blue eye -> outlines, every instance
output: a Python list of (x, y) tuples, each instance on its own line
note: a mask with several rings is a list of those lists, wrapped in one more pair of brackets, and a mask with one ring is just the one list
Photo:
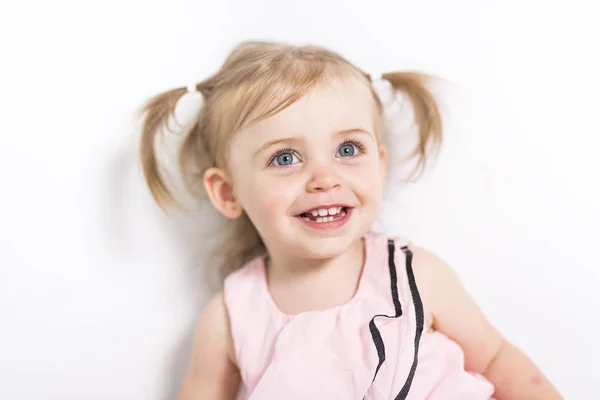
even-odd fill
[(292, 165), (299, 161), (298, 158), (291, 152), (287, 151), (278, 154), (274, 157), (271, 163), (271, 165), (278, 166), (285, 166)]
[(360, 150), (357, 145), (350, 143), (346, 143), (341, 146), (340, 146), (338, 150), (338, 154), (342, 157), (349, 157), (354, 156), (357, 152), (361, 151)]

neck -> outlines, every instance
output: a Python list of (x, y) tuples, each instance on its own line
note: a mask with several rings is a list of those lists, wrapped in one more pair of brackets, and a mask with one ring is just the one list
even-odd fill
[(269, 252), (268, 263), (268, 276), (270, 281), (276, 280), (281, 283), (287, 283), (295, 281), (311, 280), (317, 276), (321, 277), (325, 272), (328, 275), (346, 274), (351, 271), (361, 270), (364, 263), (364, 241), (361, 238), (354, 243), (345, 251), (339, 254), (334, 257), (322, 259), (311, 259), (279, 254), (275, 252)]

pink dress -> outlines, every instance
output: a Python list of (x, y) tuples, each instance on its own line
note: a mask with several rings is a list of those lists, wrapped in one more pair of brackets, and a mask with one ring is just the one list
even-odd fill
[(229, 314), (234, 345), (244, 389), (243, 399), (260, 400), (285, 399), (348, 399), (385, 400), (392, 399), (489, 400), (494, 391), (493, 385), (479, 375), (466, 372), (464, 368), (464, 356), (460, 346), (441, 333), (424, 331), (424, 313), (411, 265), (412, 254), (404, 238), (389, 238), (379, 234), (370, 233), (365, 236), (366, 259), (357, 292), (351, 301), (341, 306), (319, 311), (287, 315), (278, 310), (269, 293), (266, 278), (264, 257), (256, 258), (227, 278), (224, 287), (225, 303)]

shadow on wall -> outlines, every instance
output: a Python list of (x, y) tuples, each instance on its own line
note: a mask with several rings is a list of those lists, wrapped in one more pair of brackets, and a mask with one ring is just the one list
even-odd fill
[[(183, 304), (187, 318), (181, 325), (180, 335), (172, 339), (173, 347), (165, 350), (164, 371), (165, 382), (164, 393), (156, 398), (163, 399), (175, 399), (181, 388), (191, 357), (194, 326), (200, 313), (210, 296), (220, 289), (221, 282), (216, 268), (203, 268), (206, 253), (219, 239), (218, 233), (223, 225), (223, 219), (205, 202), (197, 211), (185, 213), (181, 212), (166, 213), (157, 206), (151, 196), (140, 168), (137, 144), (132, 141), (122, 145), (112, 156), (105, 171), (104, 195), (102, 220), (108, 251), (116, 255), (124, 264), (134, 267), (146, 263), (139, 260), (148, 260), (148, 245), (158, 242), (165, 246), (170, 254), (174, 254), (173, 261), (163, 266), (157, 262), (160, 269), (169, 269), (159, 271), (160, 276), (175, 277), (177, 291), (185, 301)], [(175, 156), (179, 137), (165, 136), (165, 144), (165, 154), (169, 160)], [(178, 176), (172, 162), (166, 162), (167, 173), (171, 176)], [(136, 133), (141, 130), (133, 129)]]

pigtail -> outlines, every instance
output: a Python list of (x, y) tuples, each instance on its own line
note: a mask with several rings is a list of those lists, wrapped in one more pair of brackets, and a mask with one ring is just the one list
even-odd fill
[[(163, 209), (180, 208), (181, 204), (174, 194), (172, 178), (165, 182), (166, 169), (162, 168), (156, 147), (157, 139), (161, 132), (166, 132), (169, 136), (178, 140), (178, 168), (184, 189), (193, 194), (198, 185), (197, 167), (205, 167), (204, 163), (209, 162), (205, 156), (206, 152), (203, 146), (198, 146), (201, 127), (201, 110), (197, 110), (197, 105), (181, 100), (181, 98), (194, 88), (177, 88), (157, 95), (149, 99), (140, 109), (140, 113), (143, 118), (140, 146), (141, 167), (147, 184), (155, 200)], [(191, 98), (192, 102), (198, 101), (198, 98)], [(186, 122), (182, 126), (181, 118)], [(194, 93), (200, 96), (204, 94)]]
[(169, 119), (174, 113), (175, 107), (178, 101), (186, 92), (186, 88), (179, 88), (158, 94), (148, 100), (141, 108), (139, 113), (142, 118), (142, 128), (139, 146), (141, 166), (145, 180), (156, 202), (163, 208), (169, 208), (173, 206), (177, 203), (171, 191), (167, 186), (160, 171), (158, 159), (156, 152), (155, 145), (157, 137), (163, 129), (168, 127)]
[(418, 129), (418, 142), (413, 151), (408, 155), (407, 159), (412, 159), (418, 157), (415, 167), (410, 177), (413, 178), (423, 176), (429, 157), (438, 153), (442, 140), (442, 120), (439, 106), (434, 95), (428, 88), (428, 84), (433, 78), (425, 74), (414, 72), (395, 72), (383, 74), (383, 79), (389, 81), (395, 90), (400, 91), (406, 95), (412, 104), (415, 121)]

